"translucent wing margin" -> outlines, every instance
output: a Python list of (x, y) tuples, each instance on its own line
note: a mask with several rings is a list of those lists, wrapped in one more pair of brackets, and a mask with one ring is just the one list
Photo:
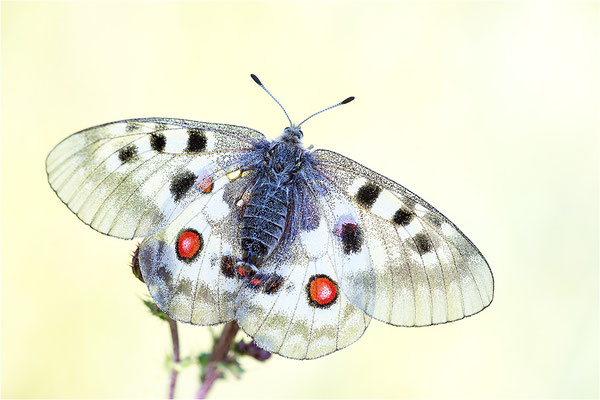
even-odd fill
[(56, 146), (47, 157), (46, 164), (49, 183), (62, 201), (84, 222), (96, 230), (108, 235), (127, 239), (151, 235), (161, 230), (181, 212), (202, 191), (208, 189), (213, 181), (250, 161), (257, 149), (268, 143), (262, 134), (249, 128), (230, 125), (205, 123), (190, 120), (159, 118), (144, 118), (119, 121), (90, 128), (71, 135)]
[[(404, 187), (377, 173), (339, 154), (326, 150), (317, 150), (312, 153), (315, 168), (321, 176), (326, 199), (335, 198), (326, 202), (343, 203), (345, 198), (347, 208), (355, 209), (355, 216), (347, 217), (334, 210), (330, 225), (338, 227), (332, 233), (344, 245), (349, 236), (340, 235), (339, 229), (346, 219), (350, 226), (356, 224), (363, 234), (361, 238), (367, 246), (374, 280), (363, 296), (375, 296), (375, 304), (364, 298), (356, 288), (341, 285), (342, 291), (350, 293), (348, 300), (374, 318), (393, 325), (408, 326), (423, 326), (454, 321), (479, 312), (490, 304), (493, 298), (494, 283), (491, 271), (484, 257), (468, 238), (449, 220), (432, 206)], [(343, 276), (347, 275), (342, 262), (336, 264), (336, 271)], [(359, 245), (355, 252), (363, 252)], [(352, 285), (352, 280), (346, 280), (347, 285)]]

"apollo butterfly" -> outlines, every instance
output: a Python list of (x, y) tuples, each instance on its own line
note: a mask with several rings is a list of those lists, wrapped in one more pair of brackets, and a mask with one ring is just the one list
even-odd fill
[[(276, 140), (269, 141), (259, 132), (246, 127), (168, 118), (141, 118), (108, 123), (75, 133), (58, 144), (47, 157), (48, 181), (58, 196), (81, 220), (99, 232), (123, 239), (144, 238), (136, 254), (141, 273), (155, 304), (175, 320), (198, 325), (211, 325), (234, 320), (262, 349), (295, 359), (313, 359), (343, 348), (359, 339), (373, 318), (396, 326), (425, 326), (458, 320), (484, 310), (492, 301), (494, 287), (492, 273), (482, 254), (451, 221), (408, 189), (354, 161), (332, 151), (303, 147), (301, 125), (315, 114), (352, 101), (352, 97), (312, 115), (297, 126), (291, 123)], [(256, 76), (251, 78), (273, 97)]]

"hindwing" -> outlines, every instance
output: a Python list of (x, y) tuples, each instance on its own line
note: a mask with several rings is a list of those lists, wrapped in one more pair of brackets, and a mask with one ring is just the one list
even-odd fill
[(246, 190), (252, 182), (254, 172), (246, 172), (233, 182), (226, 176), (215, 181), (211, 193), (198, 196), (167, 228), (142, 242), (138, 257), (143, 278), (156, 304), (171, 317), (179, 321), (200, 325), (210, 325), (229, 321), (234, 318), (234, 302), (240, 283), (240, 278), (235, 271), (235, 262), (241, 258), (241, 249), (239, 237), (241, 228), (240, 223), (242, 209), (240, 199), (247, 195)]
[[(334, 261), (331, 256), (327, 236), (318, 239), (324, 241), (326, 251), (316, 256), (307, 253), (302, 245), (301, 240), (296, 240), (287, 251), (287, 256), (282, 258), (274, 257), (262, 266), (259, 273), (242, 286), (236, 299), (236, 310), (235, 317), (239, 325), (262, 348), (289, 358), (300, 359), (312, 359), (326, 355), (348, 346), (360, 338), (368, 326), (371, 318), (350, 303), (342, 293), (334, 269)], [(276, 288), (269, 284), (276, 281)]]
[[(226, 176), (216, 181), (211, 196), (199, 196), (164, 230), (142, 242), (138, 256), (143, 277), (156, 304), (171, 317), (179, 321), (200, 325), (210, 325), (236, 319), (241, 328), (264, 349), (293, 359), (312, 359), (331, 353), (349, 345), (360, 338), (369, 324), (370, 317), (351, 304), (341, 292), (336, 276), (332, 254), (334, 244), (327, 231), (313, 225), (309, 231), (305, 226), (298, 234), (305, 240), (295, 240), (288, 246), (279, 248), (260, 268), (259, 272), (251, 277), (241, 276), (235, 265), (242, 255), (240, 243), (241, 217), (249, 193), (244, 190), (252, 184), (254, 172), (248, 171), (233, 183)], [(191, 254), (182, 254), (182, 237), (185, 233), (199, 239), (201, 245)], [(318, 219), (317, 224), (327, 227), (325, 219)]]

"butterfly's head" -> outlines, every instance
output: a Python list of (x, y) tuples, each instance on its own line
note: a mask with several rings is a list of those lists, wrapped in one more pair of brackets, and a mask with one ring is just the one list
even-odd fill
[(297, 142), (301, 140), (303, 136), (303, 133), (299, 126), (291, 126), (285, 128), (283, 133), (282, 135), (282, 139), (288, 141)]

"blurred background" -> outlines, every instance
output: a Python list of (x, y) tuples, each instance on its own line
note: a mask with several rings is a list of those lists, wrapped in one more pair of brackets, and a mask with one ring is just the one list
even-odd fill
[[(598, 2), (391, 2), (259, 3), (239, 2), (23, 3), (1, 2), (1, 93), (2, 397), (27, 398), (117, 397), (154, 398), (166, 395), (168, 375), (163, 365), (170, 348), (168, 325), (150, 316), (141, 301), (148, 293), (127, 267), (136, 242), (106, 237), (83, 225), (57, 198), (46, 182), (45, 157), (55, 144), (75, 131), (105, 122), (134, 117), (177, 117), (250, 126), (275, 139), (287, 124), (282, 111), (248, 76), (256, 73), (297, 122), (317, 110), (353, 94), (355, 102), (315, 118), (303, 127), (305, 144), (338, 151), (410, 188), (453, 220), (483, 252), (493, 269), (496, 285), (495, 300), (488, 310), (459, 322), (428, 328), (396, 328), (373, 320), (362, 339), (346, 349), (315, 361), (295, 361), (276, 356), (264, 364), (247, 359), (245, 377), (217, 382), (212, 397), (292, 398), (389, 397), (515, 397), (590, 398), (598, 396), (598, 91)], [(180, 326), (183, 356), (208, 349), (212, 343), (207, 327)], [(177, 394), (189, 398), (197, 391), (197, 369), (183, 371)]]

